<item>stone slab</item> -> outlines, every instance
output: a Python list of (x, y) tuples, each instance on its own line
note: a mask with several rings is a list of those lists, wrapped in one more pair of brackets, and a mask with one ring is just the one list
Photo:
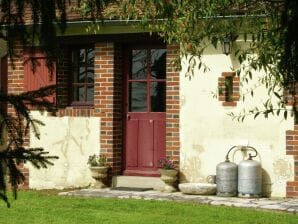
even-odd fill
[(185, 194), (202, 195), (212, 195), (216, 194), (216, 184), (202, 183), (181, 183), (183, 184), (179, 184), (179, 188), (181, 192)]

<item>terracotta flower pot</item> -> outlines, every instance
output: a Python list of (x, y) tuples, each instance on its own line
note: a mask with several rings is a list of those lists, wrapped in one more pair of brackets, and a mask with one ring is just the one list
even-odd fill
[(98, 188), (102, 188), (107, 187), (105, 183), (107, 178), (107, 175), (108, 167), (104, 166), (96, 166), (92, 167), (89, 167), (91, 172), (92, 177), (96, 180), (94, 187)]
[(172, 169), (161, 169), (160, 171), (161, 175), (161, 179), (165, 184), (164, 192), (173, 192), (177, 190), (175, 186), (177, 179), (178, 170)]

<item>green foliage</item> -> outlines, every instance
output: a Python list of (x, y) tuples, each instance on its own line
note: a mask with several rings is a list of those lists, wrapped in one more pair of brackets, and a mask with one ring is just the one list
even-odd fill
[[(194, 75), (194, 67), (206, 70), (202, 57), (204, 51), (211, 43), (216, 49), (224, 37), (227, 36), (234, 40), (243, 40), (246, 44), (245, 48), (234, 46), (235, 50), (234, 56), (237, 58), (240, 64), (237, 74), (241, 76), (243, 82), (248, 82), (253, 78), (253, 71), (259, 73), (263, 71), (266, 73), (259, 81), (259, 86), (266, 86), (269, 100), (264, 103), (264, 110), (258, 111), (256, 117), (262, 113), (266, 118), (270, 114), (277, 114), (284, 110), (284, 117), (287, 117), (288, 113), (287, 103), (285, 95), (290, 95), (294, 101), (292, 105), (296, 105), (296, 85), (298, 77), (297, 73), (298, 69), (298, 33), (294, 31), (298, 26), (298, 2), (294, 0), (262, 1), (248, 0), (208, 0), (202, 1), (182, 0), (157, 1), (153, 0), (149, 0), (142, 3), (138, 1), (127, 1), (127, 4), (133, 4), (141, 8), (142, 14), (136, 14), (137, 10), (127, 12), (133, 18), (138, 18), (142, 20), (144, 25), (149, 28), (156, 31), (169, 43), (175, 42), (182, 43), (181, 56), (187, 58), (190, 64), (186, 76), (190, 78)], [(296, 106), (291, 107), (292, 114), (297, 118)], [(245, 112), (240, 115), (242, 117), (247, 115), (256, 113), (249, 109), (249, 113)], [(275, 96), (279, 102), (277, 105), (273, 105), (272, 100)], [(252, 96), (255, 94), (253, 89), (249, 91)], [(194, 55), (198, 58), (198, 62), (194, 62)]]
[[(15, 55), (14, 47), (16, 43), (20, 41), (25, 46), (34, 46), (39, 43), (41, 50), (49, 56), (48, 66), (52, 66), (51, 58), (56, 57), (59, 53), (57, 34), (57, 29), (64, 33), (66, 26), (66, 0), (45, 0), (41, 1), (31, 0), (26, 0), (22, 1), (18, 0), (2, 0), (0, 3), (0, 25), (0, 38), (7, 41), (9, 55)], [(25, 23), (29, 23), (31, 26), (24, 26)]]
[(18, 185), (22, 183), (25, 178), (23, 174), (19, 169), (19, 165), (24, 163), (29, 162), (36, 168), (45, 168), (49, 165), (54, 165), (50, 160), (58, 158), (55, 156), (51, 156), (41, 148), (26, 148), (24, 145), (26, 136), (28, 136), (30, 127), (37, 138), (39, 138), (38, 125), (43, 125), (41, 122), (32, 118), (28, 109), (29, 105), (41, 110), (46, 109), (51, 112), (55, 111), (54, 107), (45, 97), (52, 93), (55, 89), (54, 86), (49, 86), (35, 91), (27, 92), (17, 95), (8, 95), (0, 91), (0, 104), (4, 105), (7, 104), (13, 109), (13, 113), (7, 113), (5, 109), (0, 111), (0, 134), (1, 140), (0, 161), (0, 198), (6, 202), (8, 207), (10, 206), (7, 196), (7, 188), (9, 185), (13, 192), (15, 198), (16, 198)]
[(92, 154), (94, 155), (90, 155), (88, 159), (87, 164), (91, 166), (90, 167), (102, 166), (106, 166), (107, 164), (107, 159), (104, 155), (100, 155)]
[(297, 224), (297, 215), (294, 214), (280, 213), (268, 211), (260, 211), (253, 209), (248, 209), (219, 206), (201, 205), (193, 203), (185, 203), (170, 201), (139, 200), (123, 199), (97, 198), (85, 198), (65, 197), (49, 195), (46, 197), (44, 193), (32, 192), (20, 192), (20, 198), (14, 202), (13, 209), (3, 210), (5, 207), (0, 204), (0, 208), (3, 212), (0, 213), (0, 219), (2, 223), (19, 224), (27, 223), (36, 224), (74, 224), (72, 223), (81, 224), (97, 224), (101, 223), (118, 224), (140, 224), (138, 223), (147, 224), (165, 224), (169, 223), (178, 224), (201, 223), (240, 224), (258, 223), (267, 224)]

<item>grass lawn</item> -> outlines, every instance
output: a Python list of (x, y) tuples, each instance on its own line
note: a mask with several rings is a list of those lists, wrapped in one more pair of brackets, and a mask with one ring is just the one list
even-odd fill
[(253, 209), (247, 209), (217, 206), (200, 205), (191, 203), (183, 203), (160, 201), (150, 201), (138, 200), (118, 199), (84, 198), (65, 197), (57, 196), (52, 193), (33, 191), (27, 192), (19, 192), (17, 201), (11, 200), (12, 207), (8, 209), (4, 203), (0, 201), (0, 224), (12, 224), (16, 223), (25, 224), (55, 224), (75, 224), (79, 223), (90, 224), (120, 224), (124, 223), (131, 224), (145, 224), (149, 223), (156, 224), (162, 223), (173, 224), (209, 223), (213, 224), (217, 223), (224, 224), (242, 223), (249, 224), (298, 224), (298, 219), (297, 215), (264, 211), (257, 211)]

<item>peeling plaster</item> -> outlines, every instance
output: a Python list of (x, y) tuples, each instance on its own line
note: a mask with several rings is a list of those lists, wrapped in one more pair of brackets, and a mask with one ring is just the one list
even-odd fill
[(292, 164), (288, 161), (284, 159), (276, 159), (273, 164), (273, 168), (274, 172), (279, 180), (287, 180), (293, 177), (293, 168)]
[[(245, 101), (238, 101), (236, 107), (224, 107), (221, 102), (209, 92), (216, 91), (218, 87), (218, 78), (222, 73), (231, 71), (231, 67), (237, 66), (232, 55), (227, 56), (215, 51), (209, 53), (207, 49), (202, 59), (210, 69), (205, 73), (195, 70), (195, 74), (191, 81), (184, 77), (188, 67), (183, 63), (180, 75), (180, 95), (181, 99), (180, 122), (181, 165), (183, 181), (188, 182), (205, 182), (205, 178), (209, 175), (214, 175), (216, 171), (216, 165), (223, 161), (229, 148), (235, 145), (249, 145), (257, 149), (259, 153), (258, 157), (253, 159), (260, 162), (264, 171), (263, 186), (263, 193), (275, 197), (282, 197), (286, 196), (286, 182), (292, 180), (294, 172), (293, 167), (293, 158), (285, 156), (286, 140), (285, 131), (293, 128), (294, 120), (291, 118), (284, 120), (283, 116), (277, 116), (265, 118), (260, 116), (256, 119), (249, 115), (243, 122), (238, 122), (226, 114), (233, 113), (237, 115), (244, 109), (252, 108), (262, 104), (267, 98), (267, 90), (261, 86), (254, 91), (254, 96), (246, 95)], [(240, 92), (244, 93), (252, 87), (256, 85), (256, 81), (265, 74), (262, 70), (253, 74), (254, 79), (240, 87)], [(246, 155), (239, 154), (235, 155), (231, 154), (230, 159), (237, 163), (243, 159)]]
[(76, 187), (82, 187), (90, 185), (94, 182), (87, 164), (88, 157), (93, 154), (100, 154), (100, 137), (99, 139), (100, 127), (100, 119), (93, 117), (59, 117), (47, 116), (47, 113), (41, 114), (35, 110), (32, 114), (34, 118), (42, 121), (46, 125), (39, 128), (41, 133), (40, 140), (34, 138), (32, 132), (30, 138), (30, 147), (42, 147), (52, 155), (59, 156), (59, 159), (54, 161), (54, 166), (48, 167), (50, 168), (38, 170), (29, 165), (29, 188), (42, 189)]

